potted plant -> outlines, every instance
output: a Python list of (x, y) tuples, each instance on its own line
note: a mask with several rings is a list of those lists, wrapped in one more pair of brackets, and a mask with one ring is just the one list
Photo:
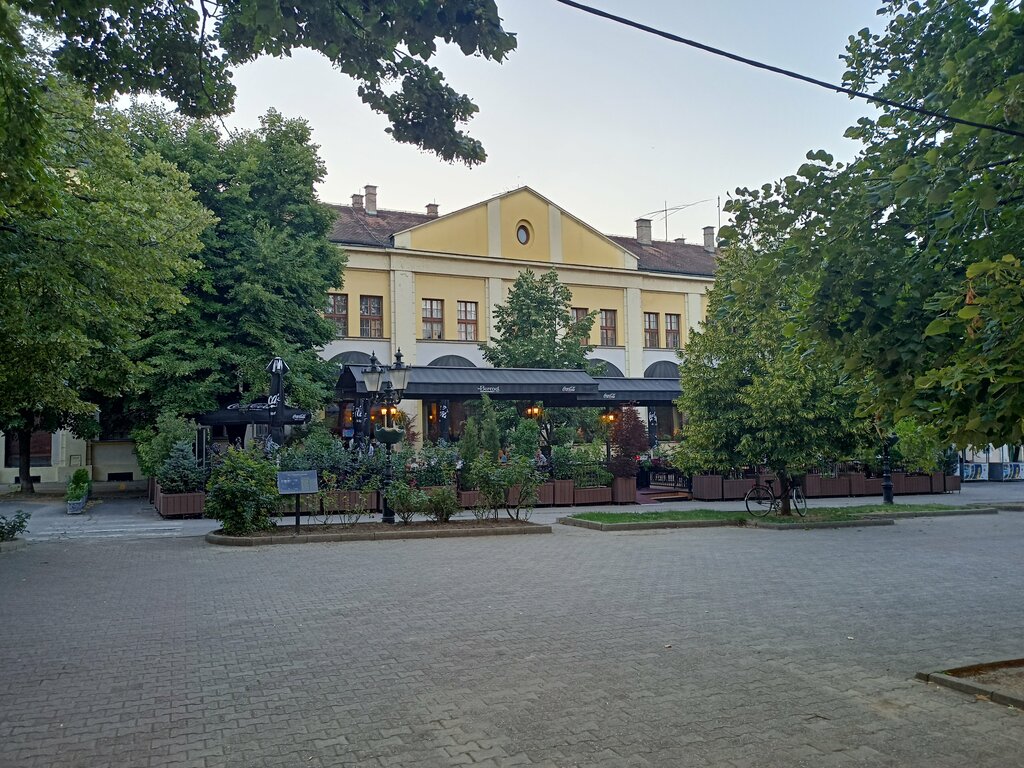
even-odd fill
[(81, 468), (75, 471), (68, 482), (66, 490), (67, 515), (80, 514), (85, 510), (91, 489), (91, 481), (87, 469)]
[(627, 407), (622, 410), (621, 416), (613, 425), (611, 435), (612, 457), (609, 463), (609, 468), (614, 478), (612, 486), (612, 501), (619, 504), (636, 503), (637, 493), (636, 477), (639, 469), (637, 457), (648, 448), (648, 443), (646, 430), (635, 408)]
[(202, 517), (205, 498), (205, 472), (197, 465), (190, 442), (184, 440), (175, 444), (157, 474), (155, 507), (163, 518), (175, 518), (195, 516)]
[(158, 415), (154, 425), (138, 428), (131, 433), (135, 444), (135, 451), (141, 471), (149, 480), (149, 502), (156, 504), (156, 480), (158, 472), (171, 453), (174, 446), (181, 441), (194, 441), (196, 433), (196, 424), (166, 410)]
[(572, 448), (565, 446), (556, 445), (552, 449), (551, 456), (553, 495), (553, 506), (570, 506), (574, 503), (573, 457)]
[[(593, 460), (591, 461), (578, 461), (573, 465), (574, 501), (575, 505), (610, 503), (612, 499), (612, 488), (608, 486), (613, 480), (612, 474), (606, 470), (600, 462)], [(580, 458), (584, 459), (589, 458), (585, 452)]]

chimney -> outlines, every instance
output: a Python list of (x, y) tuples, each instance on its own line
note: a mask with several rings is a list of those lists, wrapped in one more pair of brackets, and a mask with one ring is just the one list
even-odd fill
[(704, 244), (704, 249), (709, 252), (713, 252), (716, 250), (715, 239), (715, 231), (713, 226), (707, 226), (703, 228)]
[(426, 209), (428, 217), (433, 218), (437, 218), (439, 214), (439, 209), (438, 204), (434, 203), (426, 204)]
[(652, 220), (641, 218), (636, 220), (636, 238), (639, 243), (647, 245), (652, 244)]
[(684, 237), (678, 237), (680, 238), (676, 238), (674, 242), (678, 244), (686, 244), (686, 238)]
[(364, 190), (365, 192), (365, 207), (367, 214), (377, 216), (377, 187), (373, 185), (366, 185)]
[(352, 208), (358, 210), (363, 210), (363, 195), (359, 194), (352, 194)]

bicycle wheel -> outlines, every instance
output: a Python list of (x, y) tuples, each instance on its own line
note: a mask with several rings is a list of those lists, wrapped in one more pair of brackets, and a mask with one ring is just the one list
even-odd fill
[(775, 508), (775, 497), (771, 490), (765, 486), (760, 485), (756, 485), (746, 493), (744, 499), (747, 511), (752, 515), (756, 517), (764, 517)]
[(791, 495), (792, 506), (797, 515), (804, 517), (807, 511), (807, 500), (803, 493), (801, 488), (797, 486), (793, 488)]

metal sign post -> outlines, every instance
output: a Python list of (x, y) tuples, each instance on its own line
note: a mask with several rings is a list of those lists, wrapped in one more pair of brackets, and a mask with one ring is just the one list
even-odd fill
[(300, 496), (304, 494), (315, 494), (319, 492), (317, 471), (289, 471), (277, 473), (277, 487), (280, 495), (295, 495), (295, 532), (297, 536), (300, 529)]

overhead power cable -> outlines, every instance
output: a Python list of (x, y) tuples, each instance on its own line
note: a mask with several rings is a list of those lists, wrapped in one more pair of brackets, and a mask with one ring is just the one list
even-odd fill
[(836, 92), (873, 102), (954, 123), (1013, 136), (1024, 138), (1024, 132), (995, 125), (958, 118), (947, 114), (891, 100), (824, 81), (732, 53), (612, 14), (572, 0), (554, 0), (564, 5), (674, 42), (682, 44), (757, 68), (765, 70)]

